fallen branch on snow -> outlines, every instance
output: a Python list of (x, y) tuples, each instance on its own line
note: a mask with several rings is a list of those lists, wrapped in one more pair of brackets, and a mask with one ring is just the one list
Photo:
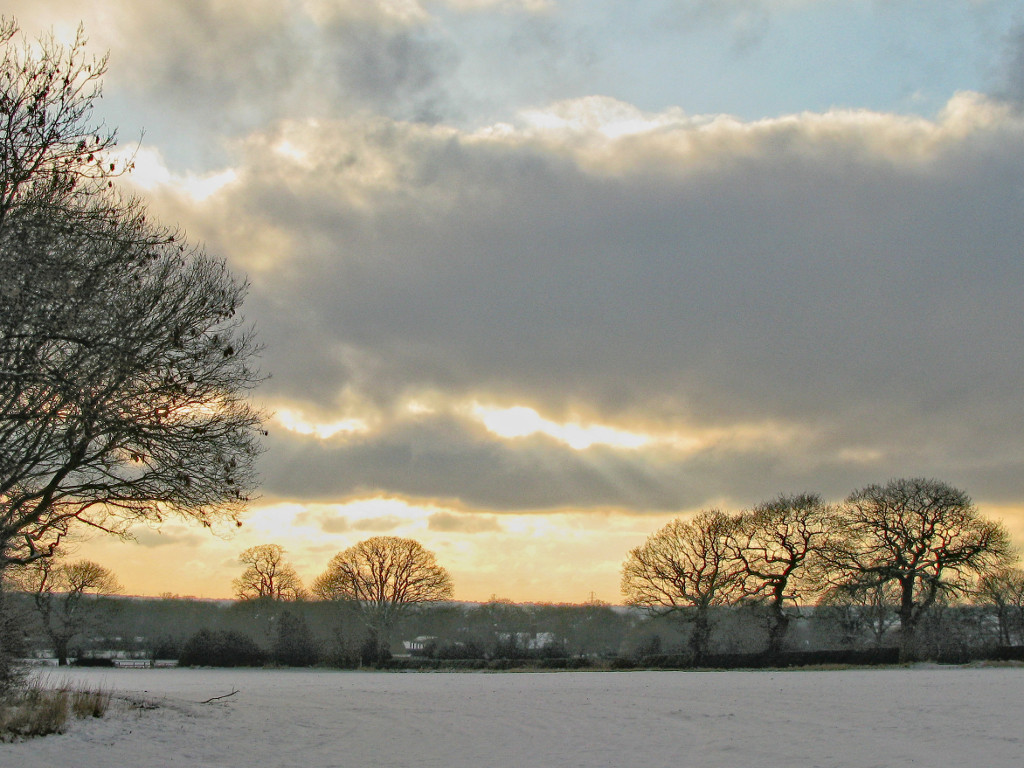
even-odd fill
[(210, 703), (217, 700), (224, 699), (239, 693), (239, 689), (233, 689), (230, 693), (219, 696), (215, 696), (208, 699), (198, 703), (203, 704)]

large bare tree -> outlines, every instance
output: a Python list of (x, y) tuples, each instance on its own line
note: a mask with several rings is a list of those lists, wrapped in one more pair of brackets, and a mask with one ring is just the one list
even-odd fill
[(735, 556), (731, 542), (737, 522), (736, 518), (716, 510), (698, 512), (690, 521), (674, 520), (648, 538), (645, 544), (632, 550), (623, 566), (622, 589), (628, 604), (647, 608), (657, 615), (677, 613), (693, 623), (689, 644), (694, 663), (699, 665), (707, 653), (711, 634), (710, 611), (712, 607), (729, 604), (742, 594), (743, 565)]
[(325, 572), (314, 581), (311, 591), (321, 599), (350, 601), (358, 607), (376, 644), (378, 659), (386, 658), (390, 643), (390, 634), (397, 620), (420, 604), (451, 599), (453, 592), (453, 583), (448, 571), (437, 563), (435, 555), (413, 539), (389, 536), (379, 536), (365, 540), (335, 555), (330, 561)]
[(115, 136), (91, 118), (106, 60), (86, 58), (82, 36), (67, 48), (46, 37), (34, 45), (21, 41), (12, 22), (0, 23), (0, 292), (0, 572), (9, 563), (24, 564), (53, 554), (62, 538), (77, 525), (125, 535), (135, 521), (158, 522), (173, 514), (208, 524), (237, 518), (256, 484), (254, 461), (259, 452), (260, 415), (246, 398), (261, 377), (254, 364), (258, 349), (253, 332), (237, 314), (248, 287), (229, 273), (223, 261), (183, 242), (176, 232), (153, 225), (140, 201), (119, 197), (111, 181), (122, 169), (109, 159)]
[(938, 480), (914, 478), (893, 480), (883, 485), (870, 485), (851, 494), (843, 504), (835, 521), (835, 538), (826, 552), (835, 583), (866, 587), (894, 582), (898, 588), (897, 614), (899, 619), (901, 662), (916, 659), (916, 628), (939, 597), (967, 594), (977, 577), (1005, 566), (1012, 559), (1013, 550), (1008, 532), (1002, 524), (982, 517), (966, 493)]
[(276, 600), (299, 600), (306, 594), (300, 579), (293, 566), (284, 560), (285, 549), (275, 544), (264, 544), (251, 547), (240, 553), (238, 560), (247, 566), (240, 577), (234, 580), (233, 584), (237, 597), (242, 600), (265, 598)]
[(733, 536), (735, 557), (743, 564), (743, 589), (746, 596), (763, 601), (768, 611), (769, 622), (768, 655), (775, 655), (781, 650), (799, 602), (818, 589), (819, 581), (813, 569), (828, 537), (830, 509), (817, 494), (782, 495), (741, 514)]

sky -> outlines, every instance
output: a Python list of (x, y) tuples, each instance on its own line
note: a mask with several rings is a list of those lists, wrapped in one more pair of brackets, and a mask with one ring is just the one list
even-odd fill
[(735, 512), (784, 493), (815, 492), (834, 502), (860, 487), (898, 477), (932, 477), (959, 486), (1024, 545), (1024, 7), (1016, 0), (299, 0), (8, 0), (6, 9), (30, 36), (49, 30), (63, 40), (82, 22), (94, 53), (110, 52), (99, 116), (135, 156), (136, 170), (125, 182), (163, 223), (176, 224), (252, 284), (244, 310), (265, 345), (257, 402), (269, 415), (260, 494), (237, 532), (218, 535), (176, 522), (136, 529), (135, 541), (83, 540), (75, 553), (110, 566), (130, 593), (230, 597), (241, 549), (276, 542), (308, 583), (335, 553), (373, 534), (415, 537), (452, 573), (457, 599), (618, 603), (621, 565), (630, 550), (672, 518), (711, 508)]

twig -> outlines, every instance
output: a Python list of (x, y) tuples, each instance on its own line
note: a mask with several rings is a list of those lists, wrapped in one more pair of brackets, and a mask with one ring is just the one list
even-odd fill
[(198, 703), (205, 704), (210, 703), (214, 701), (230, 697), (238, 693), (240, 691), (237, 689), (233, 689), (231, 693), (226, 694), (219, 696), (215, 696), (208, 699)]

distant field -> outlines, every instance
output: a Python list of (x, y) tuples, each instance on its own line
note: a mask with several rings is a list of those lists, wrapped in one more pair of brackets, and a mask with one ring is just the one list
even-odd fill
[[(916, 668), (821, 671), (466, 673), (386, 673), (282, 670), (106, 669), (47, 670), (50, 679), (125, 692), (146, 707), (123, 708), (102, 720), (76, 721), (65, 735), (0, 747), (0, 765), (23, 768), (200, 767), (387, 767), (486, 768), (490, 766), (659, 766), (713, 768), (960, 766), (1024, 766), (1024, 736), (1019, 719), (1024, 696), (1024, 668)], [(237, 692), (206, 704), (199, 702)]]

